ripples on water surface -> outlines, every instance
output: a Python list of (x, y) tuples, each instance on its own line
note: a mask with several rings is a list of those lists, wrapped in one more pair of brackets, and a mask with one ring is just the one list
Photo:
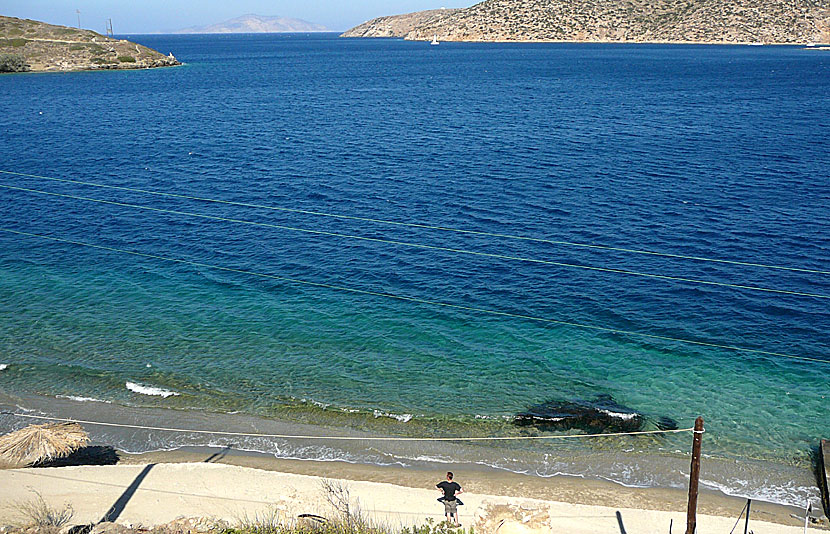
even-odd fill
[[(186, 61), (182, 68), (147, 71), (4, 76), (0, 78), (3, 170), (240, 202), (507, 234), (830, 271), (828, 217), (830, 153), (823, 144), (830, 132), (829, 56), (795, 47), (508, 44), (441, 44), (270, 35), (266, 36), (139, 36), (136, 40)], [(667, 416), (688, 427), (698, 414), (707, 418), (706, 452), (726, 465), (708, 482), (731, 491), (795, 503), (810, 492), (809, 451), (830, 425), (828, 364), (625, 336), (357, 294), (1, 233), (0, 258), (0, 387), (7, 401), (51, 413), (79, 411), (114, 418), (125, 405), (238, 412), (238, 418), (204, 420), (204, 426), (283, 424), (414, 435), (517, 433), (505, 419), (533, 404), (608, 394), (653, 422)], [(224, 267), (493, 310), (828, 360), (828, 299), (677, 282), (254, 226), (1, 189), (0, 227)], [(2, 174), (1, 184), (248, 221), (458, 249), (830, 296), (830, 275), (696, 261), (212, 203)], [(468, 461), (539, 474), (580, 473), (638, 484), (680, 485), (688, 435), (616, 443), (435, 448), (248, 443), (248, 447), (288, 456), (379, 462)], [(177, 437), (155, 443), (138, 434), (102, 434), (130, 450), (207, 442)], [(184, 425), (174, 412), (147, 412), (146, 419)], [(57, 396), (105, 400), (111, 404), (53, 399)], [(773, 461), (757, 475), (756, 460)]]

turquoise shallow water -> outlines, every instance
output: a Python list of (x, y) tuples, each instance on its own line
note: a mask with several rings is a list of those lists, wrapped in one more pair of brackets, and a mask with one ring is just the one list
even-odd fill
[[(511, 416), (545, 401), (589, 400), (603, 394), (645, 417), (647, 429), (666, 416), (687, 427), (700, 414), (707, 419), (705, 450), (714, 463), (711, 486), (798, 504), (810, 494), (810, 452), (829, 426), (828, 299), (697, 284), (419, 248), (200, 218), (3, 188), (0, 192), (0, 227), (230, 268), (478, 308), (814, 358), (807, 361), (610, 333), (316, 287), (0, 232), (0, 390), (5, 403), (52, 414), (89, 414), (99, 417), (240, 428), (309, 424), (308, 428), (404, 435), (516, 435)], [(392, 40), (366, 41), (296, 36), (142, 36), (138, 41), (182, 58), (188, 65), (173, 70), (2, 76), (0, 112), (9, 119), (0, 148), (3, 170), (234, 201), (474, 230), (829, 271), (827, 153), (817, 141), (828, 135), (827, 56), (791, 47), (450, 44), (437, 47)], [(326, 232), (830, 296), (829, 275), (678, 259), (195, 201), (3, 174), (0, 183), (29, 189)], [(418, 449), (252, 442), (245, 446), (285, 456), (385, 463), (433, 461), (477, 463), (546, 476), (564, 472), (648, 485), (681, 485), (688, 435), (596, 444)], [(97, 432), (131, 451), (204, 443), (197, 438)]]

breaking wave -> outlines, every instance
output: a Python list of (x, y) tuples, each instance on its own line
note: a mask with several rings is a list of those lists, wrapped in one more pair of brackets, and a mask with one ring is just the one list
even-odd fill
[(90, 397), (86, 397), (70, 395), (56, 395), (56, 398), (66, 399), (78, 402), (99, 402), (109, 404), (113, 403), (111, 401), (94, 398)]
[(160, 396), (164, 398), (167, 398), (171, 396), (179, 396), (180, 393), (159, 388), (126, 381), (126, 388), (131, 391), (140, 394), (152, 396)]

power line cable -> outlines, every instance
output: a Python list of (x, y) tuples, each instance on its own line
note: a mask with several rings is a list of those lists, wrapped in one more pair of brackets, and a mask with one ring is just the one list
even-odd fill
[(388, 244), (504, 260), (520, 261), (568, 268), (572, 268), (650, 278), (673, 282), (682, 282), (780, 294), (803, 297), (830, 299), (830, 295), (769, 288), (764, 287), (704, 280), (611, 268), (561, 262), (459, 249), (347, 234), (237, 219), (154, 207), (66, 194), (0, 184), (0, 188), (111, 205), (153, 211), (162, 213), (207, 219), (311, 234)]
[(828, 364), (830, 360), (723, 344), (692, 340), (586, 324), (535, 316), (461, 305), (396, 294), (361, 289), (319, 282), (310, 281), (240, 269), (220, 266), (194, 261), (122, 249), (4, 228), (0, 228), (2, 232), (37, 238), (136, 256), (182, 264), (254, 276), (315, 287), (325, 288), (357, 294), (380, 297), (471, 312), (484, 313), (497, 316), (522, 319), (624, 335), (730, 350), (754, 354)]
[(17, 417), (102, 426), (185, 433), (287, 439), (331, 440), (346, 441), (500, 441), (543, 440), (607, 437), (695, 432), (694, 428), (624, 432), (615, 433), (520, 436), (462, 437), (406, 437), (384, 436), (358, 436), (306, 435), (275, 434), (201, 430), (137, 425), (83, 420), (26, 414), (5, 411), (0, 413)]
[(232, 201), (120, 186), (22, 173), (0, 170), (0, 173), (10, 175), (117, 190), (204, 202), (311, 215), (333, 218), (424, 229), (517, 240), (591, 249), (612, 251), (680, 259), (798, 272), (815, 274), (830, 275), (830, 271), (759, 263), (755, 262), (722, 259), (635, 249), (533, 237), (463, 229), (422, 223), (389, 220), (366, 217), (354, 216), (317, 211)]

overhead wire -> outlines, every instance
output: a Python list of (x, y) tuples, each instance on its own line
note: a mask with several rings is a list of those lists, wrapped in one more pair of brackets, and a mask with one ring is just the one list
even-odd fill
[(512, 261), (519, 261), (554, 266), (643, 277), (673, 282), (689, 283), (779, 294), (824, 299), (830, 299), (830, 295), (771, 288), (750, 285), (729, 283), (650, 273), (613, 268), (570, 263), (460, 249), (348, 234), (238, 219), (155, 207), (40, 190), (15, 186), (0, 183), (0, 188), (64, 198), (151, 211), (181, 216), (185, 216), (262, 227), (357, 240), (467, 255)]
[(331, 440), (344, 441), (396, 441), (407, 442), (416, 441), (420, 442), (435, 441), (513, 441), (611, 437), (635, 435), (646, 435), (695, 432), (695, 428), (638, 431), (611, 433), (516, 436), (433, 437), (383, 436), (354, 436), (277, 434), (218, 431), (137, 425), (122, 423), (113, 423), (27, 414), (4, 411), (0, 413), (17, 417), (103, 426), (184, 433), (285, 439)]
[(470, 312), (482, 313), (502, 317), (508, 317), (579, 328), (608, 333), (632, 336), (648, 339), (666, 341), (736, 351), (753, 354), (828, 364), (830, 360), (718, 343), (685, 339), (574, 322), (530, 315), (500, 311), (408, 296), (311, 281), (241, 269), (221, 266), (183, 259), (123, 249), (5, 228), (0, 228), (2, 232), (91, 248), (141, 257), (247, 275), (314, 287), (325, 288), (357, 294), (386, 298)]
[(489, 237), (544, 243), (556, 245), (654, 256), (742, 266), (826, 275), (830, 275), (829, 270), (803, 268), (744, 261), (636, 249), (527, 236), (456, 228), (417, 222), (397, 221), (367, 217), (345, 215), (319, 211), (225, 200), (196, 196), (85, 181), (0, 170), (2, 174), (60, 182), (174, 198), (260, 209), (303, 214), (333, 218), (407, 227)]

